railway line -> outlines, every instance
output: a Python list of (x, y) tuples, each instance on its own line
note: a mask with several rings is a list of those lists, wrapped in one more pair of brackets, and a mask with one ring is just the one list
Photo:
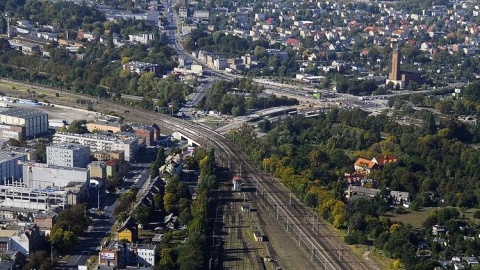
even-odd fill
[(340, 241), (335, 241), (324, 224), (322, 225), (316, 214), (305, 208), (299, 200), (284, 190), (280, 189), (279, 183), (269, 179), (248, 161), (248, 159), (242, 151), (237, 149), (237, 146), (227, 140), (221, 135), (203, 126), (190, 123), (186, 124), (183, 120), (173, 118), (169, 118), (164, 120), (169, 124), (173, 125), (187, 133), (196, 137), (210, 147), (214, 147), (219, 151), (225, 152), (233, 162), (230, 169), (234, 171), (245, 171), (249, 180), (251, 185), (256, 187), (261, 199), (274, 210), (274, 217), (280, 220), (286, 224), (285, 228), (292, 236), (298, 240), (298, 244), (306, 251), (317, 269), (330, 269), (334, 270), (357, 269), (372, 269), (357, 258)]
[[(143, 109), (117, 103), (107, 100), (102, 100), (100, 106), (108, 105), (119, 110), (129, 110), (131, 115), (141, 115), (148, 119), (160, 122), (164, 128), (177, 130), (209, 147), (214, 147), (218, 153), (228, 157), (231, 171), (244, 171), (250, 185), (256, 187), (259, 200), (264, 200), (264, 204), (274, 211), (274, 217), (285, 224), (285, 230), (291, 237), (295, 238), (304, 251), (305, 258), (310, 258), (316, 269), (379, 269), (374, 265), (366, 265), (353, 255), (343, 243), (335, 238), (315, 214), (302, 205), (300, 201), (283, 189), (279, 183), (272, 180), (249, 162), (247, 157), (234, 143), (229, 141), (222, 135), (205, 126), (165, 115), (159, 115)], [(78, 97), (88, 97), (81, 94), (68, 91), (67, 95)], [(60, 90), (41, 86), (41, 89), (55, 93)], [(67, 91), (63, 91), (65, 96)]]

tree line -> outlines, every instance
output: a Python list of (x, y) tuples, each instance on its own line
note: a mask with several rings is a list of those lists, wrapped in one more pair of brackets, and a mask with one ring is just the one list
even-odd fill
[[(387, 190), (408, 191), (410, 195), (412, 209), (428, 206), (478, 207), (480, 202), (480, 191), (476, 184), (479, 175), (475, 165), (479, 162), (480, 152), (462, 141), (462, 132), (457, 132), (455, 128), (457, 122), (453, 120), (451, 126), (445, 125), (431, 113), (426, 113), (420, 125), (398, 123), (396, 118), (385, 115), (371, 116), (360, 110), (341, 110), (336, 108), (314, 119), (298, 116), (270, 124), (270, 129), (266, 136), (258, 138), (253, 127), (245, 125), (238, 130), (231, 132), (228, 137), (238, 143), (260, 167), (276, 176), (306, 204), (317, 209), (318, 213), (337, 228), (350, 229), (351, 234), (346, 238), (347, 242), (373, 245), (385, 251), (389, 257), (399, 259), (407, 269), (427, 269), (413, 267), (425, 263), (413, 252), (421, 237), (414, 237), (408, 225), (392, 222), (383, 216), (386, 211), (390, 210), (390, 204), (383, 199), (388, 195)], [(353, 163), (358, 157), (370, 158), (377, 155), (395, 155), (399, 158), (397, 164), (388, 164), (381, 170), (374, 171), (370, 177), (375, 180), (376, 187), (382, 191), (376, 199), (347, 201), (344, 196), (344, 173), (353, 173)], [(474, 132), (471, 128), (462, 131)], [(375, 241), (380, 235), (382, 240)]]
[(236, 79), (230, 82), (228, 81), (221, 81), (213, 84), (211, 88), (206, 91), (205, 98), (200, 102), (199, 106), (205, 110), (216, 110), (223, 114), (227, 114), (235, 116), (243, 115), (247, 110), (254, 109), (262, 109), (280, 106), (289, 106), (298, 104), (298, 100), (285, 97), (286, 96), (277, 97), (273, 95), (267, 95), (263, 94), (263, 87), (253, 83), (252, 78), (243, 78), (241, 79)]

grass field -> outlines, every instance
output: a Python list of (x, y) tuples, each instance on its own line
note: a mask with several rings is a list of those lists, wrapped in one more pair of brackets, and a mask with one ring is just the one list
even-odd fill
[[(427, 207), (420, 210), (421, 211), (416, 211), (410, 212), (406, 214), (400, 214), (388, 213), (386, 216), (390, 218), (391, 220), (400, 222), (411, 225), (415, 228), (421, 228), (424, 221), (426, 220), (430, 213), (431, 213), (442, 208), (438, 207)], [(457, 208), (460, 213), (460, 218), (465, 218), (468, 221), (479, 225), (480, 219), (473, 219), (473, 214), (477, 209), (473, 208), (464, 210)], [(463, 217), (463, 213), (465, 216)]]

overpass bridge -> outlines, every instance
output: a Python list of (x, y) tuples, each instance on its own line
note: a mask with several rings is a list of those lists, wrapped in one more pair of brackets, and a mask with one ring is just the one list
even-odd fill
[(172, 133), (172, 137), (177, 140), (182, 141), (187, 141), (187, 144), (190, 146), (197, 147), (202, 146), (202, 143), (197, 139), (190, 138), (193, 136), (186, 135), (186, 134), (179, 131), (176, 131)]

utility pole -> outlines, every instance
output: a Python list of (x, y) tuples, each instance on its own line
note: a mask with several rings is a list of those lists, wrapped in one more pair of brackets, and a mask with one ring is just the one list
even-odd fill
[(97, 184), (97, 209), (100, 210), (100, 195), (99, 197), (100, 193), (100, 190)]
[(279, 205), (275, 204), (276, 214), (276, 219), (278, 219), (278, 206)]

